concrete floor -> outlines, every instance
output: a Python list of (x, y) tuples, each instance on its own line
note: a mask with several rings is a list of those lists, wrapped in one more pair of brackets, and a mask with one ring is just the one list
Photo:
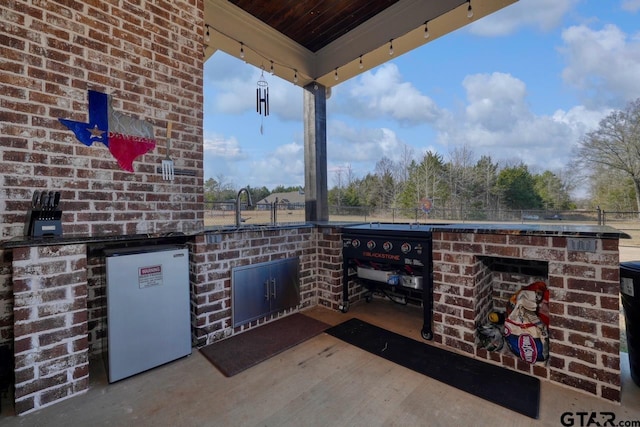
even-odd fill
[[(14, 416), (10, 405), (3, 402), (0, 423), (1, 427), (22, 426), (256, 426), (394, 426), (508, 425), (513, 426), (568, 425), (597, 425), (587, 423), (592, 413), (603, 426), (609, 412), (617, 421), (640, 421), (640, 389), (630, 380), (627, 359), (623, 353), (623, 382), (622, 405), (614, 404), (562, 387), (542, 381), (540, 418), (535, 420), (513, 412), (367, 353), (325, 334), (321, 334), (233, 377), (227, 379), (196, 350), (190, 356), (113, 384), (108, 385), (102, 360), (91, 363), (91, 386), (87, 393), (23, 416)], [(421, 326), (421, 311), (376, 299), (370, 304), (356, 304), (345, 314), (318, 307), (304, 313), (330, 324), (337, 324), (352, 316), (418, 339)], [(579, 416), (586, 417), (581, 424)]]
[[(195, 349), (190, 356), (113, 384), (108, 384), (103, 359), (91, 360), (90, 387), (88, 392), (27, 415), (16, 416), (12, 409), (11, 396), (1, 395), (0, 426), (61, 426), (253, 426), (316, 425), (320, 426), (389, 425), (407, 426), (458, 425), (597, 425), (596, 421), (603, 425), (611, 413), (617, 422), (634, 422), (640, 426), (640, 388), (630, 379), (627, 353), (622, 354), (623, 387), (621, 404), (612, 404), (573, 390), (543, 382), (539, 420), (533, 420), (407, 370), (366, 354), (325, 334), (322, 334), (232, 378), (226, 378)], [(421, 311), (397, 306), (386, 301), (375, 300), (370, 304), (353, 305), (347, 314), (316, 307), (305, 313), (334, 325), (354, 316), (419, 339)], [(375, 394), (367, 403), (356, 397), (361, 393), (371, 394), (362, 383), (362, 376), (379, 370), (383, 373), (394, 371), (392, 378), (385, 374), (382, 393)], [(640, 247), (620, 247), (620, 261), (640, 260)], [(331, 357), (318, 357), (328, 348), (333, 348)], [(318, 365), (313, 369), (303, 368), (309, 360)], [(323, 395), (321, 399), (304, 399), (314, 393)], [(295, 413), (316, 414), (313, 418), (302, 418)], [(336, 411), (337, 407), (346, 403), (350, 410)], [(350, 395), (344, 382), (354, 384)], [(275, 418), (274, 407), (282, 414)], [(368, 368), (364, 372), (359, 368), (363, 364)]]

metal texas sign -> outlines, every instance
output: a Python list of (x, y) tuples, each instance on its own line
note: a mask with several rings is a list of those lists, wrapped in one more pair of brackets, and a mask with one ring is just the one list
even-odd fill
[(109, 150), (122, 169), (133, 173), (133, 161), (138, 157), (154, 149), (156, 144), (153, 134), (153, 125), (143, 120), (136, 119), (113, 110), (111, 103), (111, 96), (97, 91), (88, 90), (88, 104), (89, 119), (88, 123), (59, 118), (60, 122), (74, 133), (77, 139), (88, 147), (97, 142), (104, 144)]

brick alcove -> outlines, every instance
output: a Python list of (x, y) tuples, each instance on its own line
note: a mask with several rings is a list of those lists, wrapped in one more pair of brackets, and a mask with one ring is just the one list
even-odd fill
[[(621, 389), (619, 342), (619, 272), (618, 239), (590, 238), (589, 250), (574, 250), (575, 245), (569, 240), (577, 238), (560, 235), (529, 235), (509, 229), (481, 229), (469, 227), (469, 230), (437, 231), (433, 233), (434, 319), (434, 341), (455, 351), (588, 393), (612, 401), (619, 402)], [(529, 364), (516, 358), (507, 350), (492, 352), (478, 347), (476, 331), (477, 321), (486, 319), (489, 308), (477, 311), (478, 301), (501, 300), (514, 292), (517, 285), (526, 285), (536, 278), (544, 279), (550, 291), (550, 357), (546, 363)]]
[(548, 282), (548, 263), (544, 261), (515, 259), (494, 257), (477, 257), (480, 263), (477, 289), (476, 293), (475, 318), (476, 324), (479, 325), (487, 323), (488, 314), (492, 311), (504, 311), (510, 297), (519, 290), (536, 281)]

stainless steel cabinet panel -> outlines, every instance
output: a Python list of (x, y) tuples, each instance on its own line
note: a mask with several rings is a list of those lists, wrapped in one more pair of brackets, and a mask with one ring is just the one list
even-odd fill
[(299, 258), (291, 258), (281, 260), (238, 267), (232, 270), (232, 322), (234, 327), (256, 320), (269, 314), (299, 305), (300, 297), (299, 272)]

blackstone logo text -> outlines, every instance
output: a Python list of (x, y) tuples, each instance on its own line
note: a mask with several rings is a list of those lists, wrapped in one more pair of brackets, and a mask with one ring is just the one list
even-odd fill
[(616, 421), (616, 415), (612, 412), (566, 412), (561, 415), (561, 425), (568, 427), (640, 427), (640, 420), (632, 421)]

